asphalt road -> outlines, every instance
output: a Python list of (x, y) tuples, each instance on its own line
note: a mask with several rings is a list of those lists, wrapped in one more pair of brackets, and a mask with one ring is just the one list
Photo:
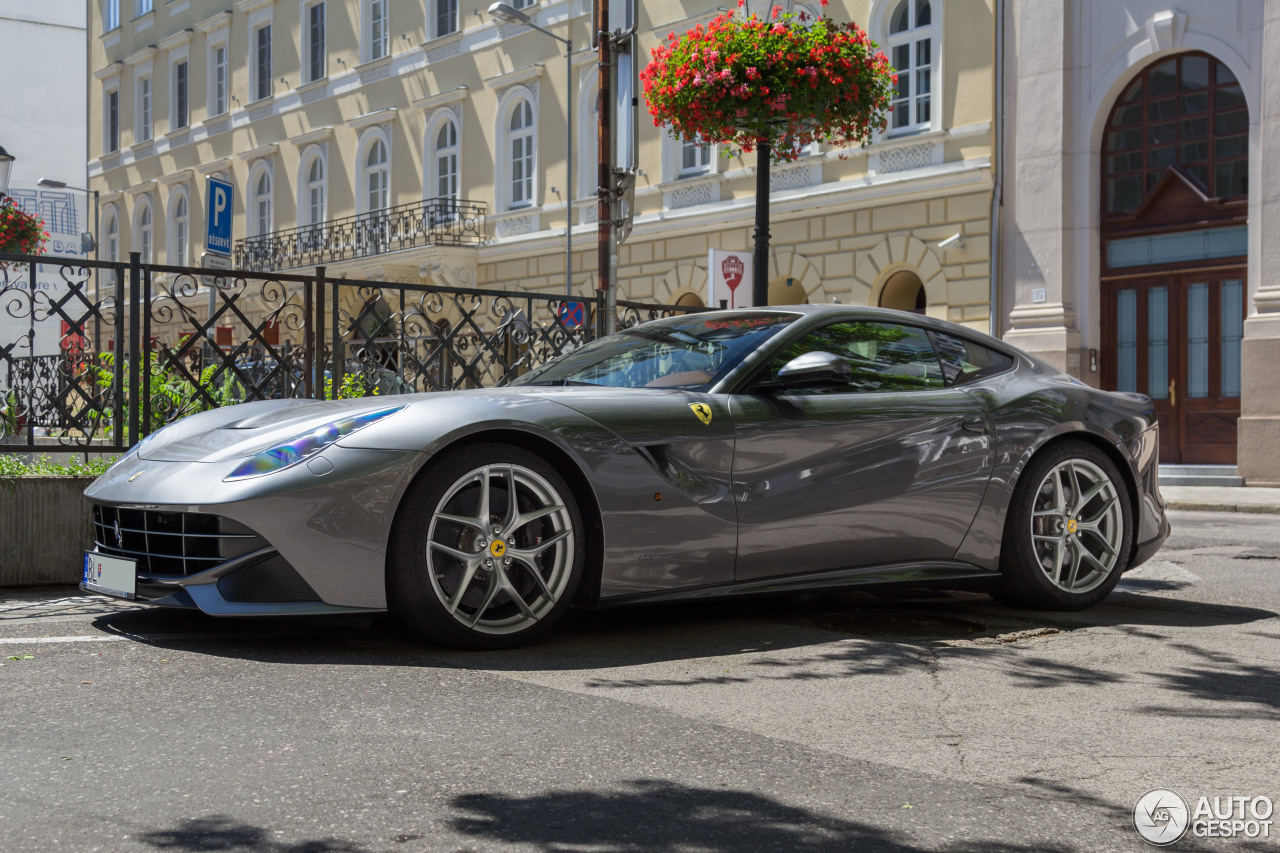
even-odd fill
[[(1163, 551), (1092, 612), (1066, 615), (1004, 610), (979, 594), (915, 591), (889, 597), (859, 593), (574, 614), (546, 643), (513, 652), (465, 654), (420, 644), (387, 621), (223, 621), (54, 590), (0, 592), (0, 851), (22, 851), (509, 851), (1045, 851), (1150, 849), (1133, 830), (1132, 805), (1148, 788), (1169, 787), (1185, 796), (1280, 796), (1280, 616), (1280, 516), (1174, 513), (1175, 534)], [(1187, 838), (1175, 850), (1274, 849), (1278, 843)]]

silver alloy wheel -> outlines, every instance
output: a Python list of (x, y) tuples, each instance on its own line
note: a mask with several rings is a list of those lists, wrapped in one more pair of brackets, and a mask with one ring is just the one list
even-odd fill
[(1036, 559), (1048, 580), (1060, 589), (1073, 594), (1087, 593), (1101, 585), (1111, 573), (1120, 559), (1120, 550), (1124, 537), (1124, 518), (1120, 495), (1110, 477), (1097, 465), (1087, 459), (1073, 458), (1059, 463), (1045, 476), (1035, 494), (1031, 522), (1031, 538)]
[(512, 462), (480, 466), (457, 479), (435, 506), (427, 533), (426, 562), (433, 591), (448, 613), (463, 626), (481, 633), (500, 635), (522, 631), (547, 615), (557, 604), (570, 580), (574, 558), (574, 541), (571, 517), (564, 499), (546, 479), (527, 467)]

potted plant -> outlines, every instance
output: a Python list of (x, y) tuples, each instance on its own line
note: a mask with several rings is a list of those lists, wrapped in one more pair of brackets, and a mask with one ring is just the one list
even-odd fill
[(15, 254), (40, 255), (44, 253), (46, 244), (50, 236), (42, 219), (26, 212), (16, 205), (11, 197), (3, 196), (0, 200), (0, 254)]
[(652, 50), (652, 60), (640, 74), (645, 96), (656, 126), (665, 126), (684, 141), (723, 144), (732, 150), (751, 151), (766, 142), (775, 161), (793, 161), (803, 147), (814, 141), (838, 147), (867, 143), (873, 133), (884, 129), (897, 76), (878, 47), (856, 23), (838, 23), (825, 15), (815, 18), (774, 6), (768, 20), (740, 11), (727, 12), (713, 19), (705, 29), (700, 24), (679, 37), (670, 32), (667, 42)]

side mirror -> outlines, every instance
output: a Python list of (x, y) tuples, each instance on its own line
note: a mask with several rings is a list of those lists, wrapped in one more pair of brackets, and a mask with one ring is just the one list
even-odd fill
[(837, 355), (823, 351), (814, 351), (797, 356), (781, 368), (773, 381), (761, 384), (762, 390), (783, 390), (795, 388), (836, 387), (847, 385), (852, 379), (852, 370), (848, 360)]

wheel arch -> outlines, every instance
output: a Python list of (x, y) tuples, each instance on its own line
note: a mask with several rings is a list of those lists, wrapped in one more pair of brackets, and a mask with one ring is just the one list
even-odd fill
[[(1090, 445), (1102, 452), (1117, 468), (1123, 480), (1129, 502), (1134, 533), (1129, 559), (1130, 563), (1137, 549), (1137, 523), (1139, 508), (1138, 504), (1139, 488), (1130, 460), (1122, 453), (1118, 447), (1099, 434), (1086, 430), (1073, 430), (1056, 435), (1035, 448), (1020, 467), (1019, 480), (1035, 458), (1066, 442), (1079, 441)], [(1010, 502), (1017, 487), (1016, 481), (1010, 492)], [(1009, 507), (1006, 503), (1006, 519)]]
[[(530, 431), (507, 428), (488, 428), (465, 434), (436, 449), (429, 460), (415, 473), (401, 495), (390, 531), (389, 542), (394, 542), (405, 499), (417, 482), (430, 475), (434, 467), (433, 462), (468, 446), (480, 444), (504, 444), (521, 448), (537, 455), (553, 466), (565, 479), (578, 502), (585, 528), (586, 542), (582, 579), (574, 599), (575, 604), (594, 607), (599, 600), (603, 560), (603, 523), (601, 509), (588, 479), (577, 460), (551, 439)], [(383, 576), (390, 578), (391, 548), (386, 548), (387, 558)], [(392, 605), (390, 583), (387, 587), (388, 605)]]

